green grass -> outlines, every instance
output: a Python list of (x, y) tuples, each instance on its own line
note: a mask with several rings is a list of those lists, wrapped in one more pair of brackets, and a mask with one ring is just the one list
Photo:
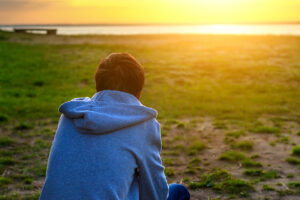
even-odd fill
[(288, 136), (285, 136), (281, 137), (278, 141), (278, 142), (286, 144), (288, 144), (290, 140), (290, 137)]
[(0, 196), (0, 200), (20, 200), (18, 199), (27, 200), (35, 200), (39, 199), (40, 193), (41, 192), (35, 192), (32, 194), (24, 194), (22, 195), (16, 192), (14, 192), (14, 193), (6, 195), (2, 195)]
[(197, 172), (202, 170), (203, 169), (199, 166), (201, 162), (201, 160), (200, 159), (196, 157), (197, 158), (192, 158), (189, 162), (189, 163), (186, 168), (184, 172), (186, 174), (197, 174)]
[(0, 138), (0, 147), (4, 147), (11, 146), (14, 142), (11, 138), (7, 136), (4, 136)]
[(173, 160), (170, 158), (163, 158), (162, 161), (164, 165), (172, 165), (173, 164)]
[(221, 121), (215, 121), (213, 124), (214, 128), (219, 129), (227, 129), (227, 126), (225, 122)]
[(244, 174), (248, 176), (259, 176), (263, 175), (263, 170), (261, 169), (247, 169), (243, 171), (243, 175)]
[(4, 187), (2, 186), (12, 183), (12, 180), (10, 178), (2, 176), (0, 176), (0, 187)]
[(186, 174), (197, 174), (197, 172), (196, 168), (195, 168), (192, 166), (188, 165), (185, 171), (183, 172)]
[(225, 181), (217, 184), (214, 187), (215, 190), (219, 191), (219, 192), (232, 194), (244, 197), (246, 197), (250, 194), (247, 193), (254, 191), (254, 187), (248, 182), (244, 180), (240, 179), (231, 178), (231, 179)]
[(275, 191), (277, 190), (273, 187), (268, 185), (263, 185), (263, 190), (266, 191)]
[(243, 131), (230, 131), (232, 132), (227, 132), (226, 135), (228, 137), (238, 138), (245, 135), (245, 132)]
[(253, 160), (244, 154), (245, 153), (234, 151), (228, 151), (220, 155), (219, 159), (221, 160), (228, 161), (236, 163), (239, 162), (245, 167), (262, 167), (262, 164), (259, 162)]
[(31, 184), (33, 181), (33, 179), (31, 178), (26, 178), (25, 180), (24, 178), (24, 183), (27, 184)]
[(216, 170), (208, 174), (203, 174), (201, 177), (201, 181), (197, 182), (190, 182), (189, 184), (189, 188), (193, 190), (200, 188), (211, 188), (218, 192), (219, 192), (236, 195), (241, 196), (248, 196), (248, 192), (254, 191), (254, 187), (248, 182), (244, 180), (235, 178), (230, 175), (227, 171), (223, 170)]
[(17, 130), (26, 130), (32, 128), (32, 124), (31, 124), (27, 122), (21, 121), (23, 122), (21, 122), (17, 125), (16, 125), (14, 129)]
[[(112, 52), (122, 51), (131, 53), (141, 60), (146, 72), (146, 83), (142, 98), (143, 103), (158, 110), (161, 118), (173, 118), (179, 116), (213, 116), (220, 119), (215, 123), (216, 127), (225, 128), (222, 119), (255, 119), (262, 114), (279, 115), (283, 113), (294, 114), (299, 106), (300, 91), (295, 86), (300, 76), (299, 70), (296, 66), (298, 62), (299, 41), (295, 38), (237, 36), (193, 36), (189, 38), (195, 42), (186, 42), (186, 36), (159, 36), (164, 39), (169, 39), (170, 43), (153, 43), (153, 45), (143, 45), (143, 42), (151, 40), (151, 36), (145, 36), (138, 40), (132, 40), (132, 37), (108, 36), (108, 41), (114, 39), (121, 39), (120, 43), (109, 44), (33, 44), (17, 43), (6, 41), (14, 35), (1, 32), (0, 35), (6, 35), (7, 39), (1, 40), (0, 55), (0, 79), (3, 86), (1, 91), (0, 100), (1, 105), (0, 112), (7, 116), (12, 120), (22, 120), (44, 118), (49, 117), (54, 118), (58, 117), (57, 107), (65, 101), (78, 96), (91, 96), (94, 92), (93, 74), (100, 59)], [(256, 40), (267, 46), (279, 46), (278, 54), (282, 53), (294, 56), (279, 57), (281, 64), (271, 64), (265, 59), (274, 54), (273, 48), (267, 49), (258, 46)], [(205, 52), (193, 50), (200, 45), (207, 48)], [(243, 54), (248, 56), (252, 60), (240, 58)], [(263, 130), (274, 132), (278, 130), (272, 128)], [(34, 40), (35, 36), (25, 36), (30, 40)], [(215, 53), (222, 49), (223, 54)], [(141, 45), (136, 45), (137, 41), (141, 41)], [(243, 46), (248, 48), (238, 48)]]
[(195, 165), (199, 165), (201, 162), (202, 161), (198, 158), (194, 158), (190, 160), (189, 163), (190, 164)]
[(290, 173), (285, 176), (290, 179), (295, 177), (296, 176), (292, 173)]
[(188, 155), (195, 155), (199, 152), (205, 149), (206, 147), (205, 143), (204, 143), (200, 141), (195, 141), (189, 146), (188, 151)]
[(274, 170), (268, 170), (270, 171), (266, 171), (264, 172), (262, 177), (261, 178), (262, 181), (270, 179), (273, 179), (280, 178), (280, 177), (276, 171)]
[(293, 146), (292, 153), (293, 155), (300, 156), (300, 146), (295, 146), (294, 148)]
[(12, 165), (16, 163), (16, 161), (11, 157), (0, 157), (0, 165)]
[(290, 182), (289, 181), (288, 186), (292, 188), (300, 189), (300, 181), (296, 182)]
[(0, 112), (0, 123), (3, 122), (7, 122), (8, 120), (8, 116), (4, 114), (1, 114)]
[(186, 126), (187, 125), (183, 122), (177, 122), (176, 127), (179, 128), (185, 128)]
[(238, 148), (236, 149), (244, 150), (248, 151), (253, 150), (254, 143), (252, 141), (246, 140), (242, 140), (244, 141), (238, 141), (237, 143), (233, 144), (232, 145), (233, 148)]
[(233, 145), (236, 140), (237, 139), (241, 137), (241, 136), (245, 136), (246, 135), (244, 131), (228, 131), (230, 132), (226, 132), (225, 135), (225, 143), (232, 145)]
[(246, 160), (242, 160), (242, 165), (245, 167), (262, 167), (263, 165), (261, 162), (255, 161), (251, 159), (244, 159)]
[(258, 133), (264, 133), (268, 134), (279, 133), (280, 131), (281, 130), (277, 127), (263, 126), (258, 126), (256, 127), (252, 127), (254, 128), (250, 129), (251, 132)]
[(296, 164), (300, 164), (300, 159), (298, 158), (293, 157), (290, 157), (286, 158), (286, 161), (291, 164), (298, 165)]
[(223, 170), (216, 170), (208, 174), (203, 174), (201, 177), (201, 182), (196, 182), (198, 183), (192, 182), (190, 184), (190, 188), (193, 189), (201, 188), (208, 187), (206, 188), (213, 187), (216, 183), (221, 182), (227, 180), (232, 176), (227, 171)]
[(167, 168), (166, 166), (164, 173), (165, 171), (165, 175), (169, 177), (171, 177), (175, 175), (175, 172), (173, 168), (168, 168), (170, 167)]
[(31, 172), (36, 176), (39, 177), (45, 177), (46, 173), (47, 166), (42, 164), (43, 165), (38, 164), (40, 165), (37, 165), (31, 168), (30, 171)]
[(276, 190), (277, 193), (281, 196), (286, 196), (297, 195), (297, 193), (289, 189), (285, 189), (287, 190)]
[(233, 151), (228, 151), (224, 153), (220, 156), (220, 160), (233, 161), (241, 161), (247, 159), (247, 157), (244, 153)]

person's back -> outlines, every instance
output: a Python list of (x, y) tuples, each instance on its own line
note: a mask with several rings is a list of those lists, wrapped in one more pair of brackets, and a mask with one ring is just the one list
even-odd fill
[(128, 200), (142, 199), (157, 200), (167, 199), (168, 193), (168, 187), (160, 157), (161, 146), (160, 129), (159, 124), (156, 120), (157, 112), (153, 109), (144, 106), (138, 101), (144, 82), (144, 71), (140, 64), (131, 56), (127, 54), (112, 54), (102, 61), (95, 75), (97, 93), (91, 98), (77, 98), (65, 103), (60, 106), (59, 111), (62, 113), (50, 153), (45, 183), (40, 198), (42, 200), (66, 199), (75, 200), (79, 199)]

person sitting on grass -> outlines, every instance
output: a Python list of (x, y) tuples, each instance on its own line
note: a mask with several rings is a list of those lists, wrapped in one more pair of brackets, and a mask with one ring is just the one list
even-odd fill
[(188, 200), (190, 196), (189, 191), (182, 185), (176, 183), (168, 186), (160, 156), (161, 148), (160, 126), (156, 119), (157, 114), (156, 110), (142, 105), (139, 100), (144, 83), (144, 70), (141, 64), (132, 56), (126, 53), (114, 53), (103, 59), (95, 73), (96, 91), (92, 98), (77, 98), (62, 104), (59, 108), (61, 115), (56, 133), (49, 156), (45, 183), (40, 196), (40, 200), (163, 200)]

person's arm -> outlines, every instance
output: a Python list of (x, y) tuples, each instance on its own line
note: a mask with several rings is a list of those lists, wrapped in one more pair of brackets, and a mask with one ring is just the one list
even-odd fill
[(153, 134), (149, 134), (146, 142), (143, 148), (144, 155), (139, 164), (139, 188), (140, 200), (166, 200), (168, 195), (168, 186), (166, 178), (164, 172), (164, 167), (163, 167), (160, 155), (161, 149), (161, 143), (160, 128), (159, 123), (155, 121), (155, 128)]

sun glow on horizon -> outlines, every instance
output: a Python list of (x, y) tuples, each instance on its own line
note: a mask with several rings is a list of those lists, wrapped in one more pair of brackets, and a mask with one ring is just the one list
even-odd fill
[(250, 23), (273, 22), (293, 22), (300, 21), (300, 0), (200, 0), (101, 0), (63, 0), (59, 1), (47, 0), (29, 0), (25, 1), (11, 0), (0, 0), (0, 24), (21, 23), (145, 23), (198, 24), (202, 23), (211, 24), (236, 23)]

